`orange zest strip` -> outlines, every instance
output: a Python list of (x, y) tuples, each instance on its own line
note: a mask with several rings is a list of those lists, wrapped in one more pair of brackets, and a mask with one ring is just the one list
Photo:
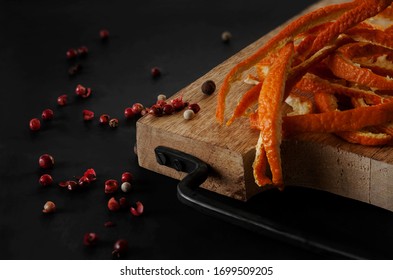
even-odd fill
[(381, 76), (374, 73), (370, 70), (366, 68), (361, 68), (357, 66), (352, 62), (341, 55), (341, 54), (331, 55), (328, 61), (328, 65), (331, 70), (335, 75), (339, 77), (347, 80), (353, 82), (372, 88), (383, 90), (393, 90), (393, 79)]
[(260, 133), (256, 147), (256, 152), (255, 159), (253, 163), (253, 168), (254, 178), (258, 178), (256, 182), (259, 186), (262, 186), (271, 185), (272, 183), (271, 179), (267, 176), (266, 177), (267, 163), (266, 152), (263, 145), (263, 138), (262, 133)]
[(337, 83), (326, 80), (312, 74), (306, 74), (300, 82), (295, 86), (303, 91), (312, 93), (325, 92), (331, 94), (340, 94), (345, 95), (350, 97), (361, 98), (365, 98), (369, 103), (374, 104), (378, 104), (382, 103), (383, 98), (379, 95), (371, 91), (368, 91), (355, 88), (347, 87)]
[(335, 134), (348, 142), (356, 144), (359, 144), (367, 146), (378, 146), (387, 145), (391, 143), (393, 138), (391, 135), (384, 133), (375, 133), (368, 131), (344, 131), (342, 132), (336, 132)]
[(352, 38), (357, 41), (363, 42), (372, 43), (379, 46), (385, 47), (391, 49), (393, 49), (393, 35), (392, 33), (379, 30), (359, 27), (355, 27), (346, 31), (345, 33)]
[[(287, 76), (292, 60), (294, 49), (293, 43), (289, 43), (280, 50), (278, 57), (272, 66), (263, 83), (259, 97), (258, 116), (261, 128), (260, 135), (262, 145), (263, 145), (272, 175), (272, 184), (278, 187), (283, 187), (283, 181), (281, 165), (281, 157), (280, 148), (282, 136), (282, 122), (281, 109), (284, 96), (286, 76)], [(265, 184), (266, 179), (266, 175), (255, 171), (254, 176), (257, 185), (262, 186)], [(260, 158), (256, 157), (254, 166), (258, 166)], [(255, 148), (260, 149), (260, 145)], [(257, 155), (261, 152), (257, 151)]]
[(340, 16), (334, 23), (324, 30), (318, 34), (312, 46), (309, 51), (311, 55), (319, 50), (336, 38), (342, 33), (359, 23), (377, 14), (382, 11), (391, 4), (391, 1), (385, 0), (370, 0), (368, 1), (354, 1), (359, 4), (359, 5), (349, 10)]
[(313, 114), (289, 116), (283, 118), (283, 130), (286, 137), (306, 132), (325, 132), (329, 133), (343, 131), (353, 131), (361, 129), (368, 126), (372, 126), (381, 125), (388, 122), (393, 121), (393, 101), (367, 107), (363, 107), (342, 111), (336, 111)]
[(231, 86), (231, 83), (237, 80), (241, 73), (247, 70), (273, 51), (283, 46), (287, 43), (293, 40), (294, 36), (306, 31), (319, 24), (324, 23), (336, 18), (346, 11), (358, 5), (356, 2), (350, 2), (348, 3), (344, 3), (321, 8), (313, 12), (307, 14), (295, 20), (259, 49), (251, 56), (234, 66), (226, 76), (217, 95), (216, 119), (221, 125), (224, 121), (225, 103), (226, 98)]
[(227, 122), (226, 125), (228, 126), (232, 124), (234, 120), (244, 115), (247, 109), (253, 105), (257, 103), (259, 94), (262, 86), (262, 85), (261, 81), (260, 83), (254, 86), (242, 96), (242, 97), (234, 111), (234, 112), (231, 117)]

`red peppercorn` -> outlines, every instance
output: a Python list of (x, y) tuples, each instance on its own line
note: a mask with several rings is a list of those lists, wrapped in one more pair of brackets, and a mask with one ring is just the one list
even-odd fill
[(156, 105), (154, 105), (150, 107), (149, 112), (151, 114), (157, 117), (161, 117), (163, 114), (163, 109), (160, 107)]
[(174, 110), (174, 108), (171, 104), (167, 104), (163, 106), (163, 114), (168, 115), (169, 115), (173, 114)]
[(54, 116), (54, 114), (53, 110), (49, 109), (45, 109), (42, 113), (42, 119), (46, 121), (48, 120), (52, 120)]
[(153, 67), (151, 70), (151, 76), (154, 78), (158, 78), (161, 74), (161, 70), (157, 67)]
[(188, 105), (188, 109), (192, 110), (195, 114), (199, 112), (200, 111), (200, 107), (197, 103), (193, 103), (193, 104)]
[(104, 190), (106, 194), (112, 193), (116, 192), (119, 186), (118, 181), (113, 179), (112, 179), (105, 181), (105, 186)]
[(110, 211), (114, 211), (114, 212), (119, 210), (120, 209), (120, 205), (118, 201), (113, 197), (111, 198), (110, 198), (107, 204), (107, 206)]
[(100, 38), (103, 40), (107, 40), (109, 37), (109, 31), (106, 29), (101, 29), (99, 33)]
[(69, 191), (73, 191), (77, 189), (79, 185), (78, 184), (76, 181), (67, 181), (67, 187)]
[(136, 204), (136, 208), (132, 207), (130, 209), (131, 214), (134, 216), (139, 216), (144, 212), (144, 208), (143, 204), (139, 201), (137, 201)]
[(85, 187), (90, 184), (90, 180), (89, 177), (84, 175), (84, 176), (81, 177), (78, 181), (78, 185), (82, 187)]
[(56, 207), (55, 203), (51, 201), (47, 201), (44, 205), (42, 212), (45, 213), (52, 213), (56, 211)]
[(91, 88), (87, 88), (80, 84), (78, 84), (75, 89), (75, 93), (79, 96), (83, 97), (81, 98), (86, 98), (90, 96), (92, 92)]
[(77, 49), (77, 53), (81, 56), (86, 56), (88, 53), (88, 48), (86, 46), (82, 46)]
[(97, 234), (92, 232), (88, 233), (86, 233), (83, 238), (83, 244), (86, 246), (92, 246), (96, 245), (99, 239)]
[(67, 95), (64, 94), (64, 95), (59, 96), (57, 99), (57, 101), (58, 105), (63, 106), (67, 104)]
[(51, 155), (47, 154), (44, 154), (39, 157), (39, 166), (44, 169), (46, 169), (53, 168), (54, 164), (54, 159)]
[(34, 118), (30, 120), (29, 125), (31, 131), (36, 131), (40, 130), (41, 126), (41, 123), (39, 119), (38, 118)]
[(100, 116), (99, 121), (100, 124), (105, 125), (109, 123), (110, 116), (106, 114), (104, 114)]
[(150, 109), (151, 108), (146, 108), (142, 109), (142, 110), (140, 114), (142, 116), (147, 115), (145, 114), (149, 114), (148, 113)]
[(133, 178), (133, 175), (129, 172), (124, 172), (123, 174), (122, 172), (121, 181), (124, 182), (131, 182)]
[(92, 168), (88, 169), (87, 169), (84, 174), (84, 176), (85, 176), (91, 181), (95, 181), (96, 179), (96, 173), (94, 169)]
[(185, 105), (185, 104), (182, 99), (182, 96), (176, 98), (172, 100), (171, 99), (171, 103), (174, 108), (175, 111), (179, 111), (183, 109), (184, 109)]
[(133, 118), (135, 114), (134, 113), (134, 112), (131, 107), (129, 107), (125, 109), (124, 114), (125, 118), (128, 119), (129, 119)]
[(66, 55), (67, 59), (72, 59), (76, 57), (77, 57), (78, 53), (76, 52), (78, 51), (72, 48), (70, 50), (69, 48), (66, 52)]
[(157, 106), (161, 107), (162, 108), (168, 103), (164, 100), (157, 100), (156, 105)]
[(94, 112), (93, 112), (89, 110), (83, 110), (82, 115), (83, 113), (83, 118), (85, 121), (89, 121), (93, 119), (94, 117)]
[(144, 108), (144, 106), (140, 103), (135, 103), (135, 105), (134, 103), (132, 107), (131, 107), (134, 114), (135, 115), (137, 116), (141, 114), (141, 113)]
[(121, 239), (116, 241), (113, 247), (112, 256), (118, 258), (122, 257), (123, 256), (127, 253), (128, 249), (128, 244), (127, 240), (123, 239)]
[(109, 121), (109, 126), (112, 128), (117, 128), (119, 125), (119, 121), (117, 120), (119, 119), (113, 118)]
[(39, 180), (39, 184), (41, 184), (43, 186), (48, 186), (52, 184), (53, 183), (53, 179), (51, 175), (47, 174), (45, 174), (41, 176)]

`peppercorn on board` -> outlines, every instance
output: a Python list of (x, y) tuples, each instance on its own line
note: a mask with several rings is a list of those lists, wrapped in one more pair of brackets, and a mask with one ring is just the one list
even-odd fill
[[(154, 149), (158, 146), (164, 146), (179, 150), (199, 158), (210, 165), (211, 171), (203, 187), (226, 196), (245, 201), (257, 193), (266, 189), (257, 186), (254, 181), (252, 165), (255, 157), (255, 146), (258, 139), (259, 131), (251, 129), (247, 118), (241, 118), (228, 127), (217, 122), (215, 116), (217, 91), (210, 96), (204, 95), (201, 90), (201, 85), (208, 80), (213, 80), (219, 89), (226, 74), (234, 65), (254, 52), (283, 28), (279, 27), (261, 38), (174, 95), (170, 100), (182, 96), (183, 100), (200, 104), (201, 110), (193, 120), (185, 120), (182, 113), (161, 117), (146, 115), (137, 122), (137, 144), (138, 160), (141, 167), (181, 180), (186, 174), (157, 163)], [(281, 147), (282, 164), (285, 185), (302, 186), (326, 191), (375, 205), (393, 211), (393, 192), (389, 183), (393, 178), (393, 147), (371, 147), (351, 144), (329, 134), (309, 134), (298, 135), (288, 140), (283, 140)], [(239, 99), (238, 92), (246, 92), (249, 86), (240, 81), (233, 84), (227, 99), (227, 107), (235, 107)], [(310, 7), (304, 13), (332, 4), (344, 2), (335, 0), (324, 0)], [(231, 112), (226, 112), (225, 118), (229, 118)]]

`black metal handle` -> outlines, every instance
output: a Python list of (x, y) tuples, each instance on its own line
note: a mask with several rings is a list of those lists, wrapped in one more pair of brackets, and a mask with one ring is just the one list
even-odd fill
[(231, 223), (268, 236), (288, 242), (299, 245), (303, 247), (328, 256), (355, 259), (362, 259), (361, 257), (343, 250), (337, 249), (316, 240), (312, 240), (305, 233), (296, 231), (295, 229), (278, 225), (274, 222), (257, 214), (247, 210), (246, 203), (214, 193), (199, 187), (208, 178), (209, 167), (206, 163), (195, 157), (180, 151), (166, 147), (159, 146), (155, 150), (156, 158), (158, 163), (175, 169), (184, 172), (189, 173), (179, 183), (177, 187), (177, 192), (179, 200), (185, 204), (194, 208), (204, 213), (218, 217)]

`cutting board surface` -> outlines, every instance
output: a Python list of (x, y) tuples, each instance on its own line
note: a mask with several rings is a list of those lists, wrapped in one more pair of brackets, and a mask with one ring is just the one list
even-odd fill
[[(194, 119), (188, 121), (183, 118), (182, 112), (170, 116), (156, 117), (147, 114), (137, 122), (137, 151), (140, 166), (177, 179), (182, 179), (186, 174), (157, 163), (154, 150), (158, 146), (164, 146), (176, 149), (197, 157), (210, 165), (211, 171), (203, 187), (210, 190), (236, 199), (245, 201), (265, 188), (256, 187), (252, 173), (252, 164), (255, 154), (255, 147), (259, 132), (251, 129), (247, 118), (241, 118), (228, 127), (219, 125), (215, 120), (216, 92), (210, 96), (204, 95), (201, 90), (201, 85), (207, 80), (213, 80), (219, 89), (225, 76), (232, 67), (255, 51), (279, 31), (287, 22), (264, 36), (172, 96), (169, 100), (181, 96), (186, 101), (199, 104), (201, 109)], [(375, 205), (393, 211), (393, 147), (368, 147), (347, 143), (330, 134), (306, 134), (293, 139), (282, 141), (282, 160), (285, 184), (289, 187), (293, 185), (319, 189)], [(231, 110), (237, 103), (241, 96), (250, 86), (241, 81), (234, 84), (228, 96), (226, 118), (230, 116)], [(324, 0), (310, 7), (303, 13), (328, 5), (345, 1)]]

